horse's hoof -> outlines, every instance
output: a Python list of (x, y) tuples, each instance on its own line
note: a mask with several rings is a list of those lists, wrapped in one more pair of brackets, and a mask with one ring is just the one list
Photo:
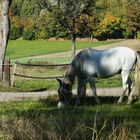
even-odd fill
[(77, 103), (76, 101), (76, 106), (80, 106), (82, 104), (79, 102)]
[(122, 103), (122, 101), (118, 101), (117, 104), (117, 105), (121, 105)]
[(76, 101), (76, 106), (82, 105), (81, 104), (81, 100), (77, 98)]
[(97, 98), (95, 98), (95, 102), (96, 104), (100, 104), (100, 100)]
[(128, 101), (127, 104), (127, 105), (131, 105), (132, 103), (132, 101)]
[(60, 102), (58, 102), (58, 109), (62, 108), (66, 105), (64, 103)]
[(102, 103), (99, 101), (95, 103), (98, 105)]

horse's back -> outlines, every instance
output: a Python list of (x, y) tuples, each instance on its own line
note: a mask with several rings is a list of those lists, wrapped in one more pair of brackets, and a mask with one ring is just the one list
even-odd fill
[(82, 51), (78, 54), (77, 55), (73, 61), (74, 61), (76, 65), (77, 73), (80, 74), (89, 76), (96, 75), (99, 77), (109, 77), (113, 75), (122, 71), (122, 70), (127, 71), (131, 71), (132, 67), (133, 67), (136, 60), (136, 56), (135, 52), (131, 49), (126, 47), (118, 47), (107, 50), (97, 50), (92, 48), (86, 49)]
[(135, 63), (137, 58), (135, 51), (129, 48), (125, 47), (118, 47), (111, 49), (113, 55), (113, 52), (117, 57), (119, 61), (122, 65), (122, 70), (127, 71), (131, 70)]

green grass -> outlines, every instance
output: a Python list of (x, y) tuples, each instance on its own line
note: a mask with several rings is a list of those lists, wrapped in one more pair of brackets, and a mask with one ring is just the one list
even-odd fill
[[(10, 88), (0, 87), (0, 91), (23, 91), (25, 92), (36, 91), (55, 90), (57, 91), (59, 85), (56, 79), (47, 80), (43, 80), (27, 79), (19, 77), (15, 77), (14, 86), (14, 88)], [(22, 67), (18, 66), (16, 72), (17, 74), (33, 76), (42, 77), (60, 76), (63, 76), (65, 74), (66, 70), (66, 68), (59, 67), (55, 68), (49, 67), (48, 68), (44, 67), (44, 68), (33, 67), (27, 68), (29, 67)], [(101, 79), (96, 79), (96, 87), (99, 88), (107, 88), (116, 87), (120, 87), (122, 86), (122, 82), (121, 75), (116, 75), (114, 76), (109, 78)], [(77, 82), (76, 80), (73, 88), (77, 89)], [(133, 72), (131, 75), (131, 76), (133, 80)], [(13, 70), (11, 68), (11, 75)], [(89, 88), (89, 85), (86, 87)]]
[[(42, 80), (28, 79), (15, 77), (15, 84), (14, 82), (15, 87), (15, 91), (34, 91), (51, 90), (57, 90), (59, 85), (56, 79), (46, 80)], [(24, 75), (37, 76), (41, 77), (54, 76), (63, 76), (65, 74), (66, 70), (66, 68), (59, 67), (55, 68), (50, 67), (46, 68), (39, 68), (29, 67), (31, 68), (25, 67), (17, 67), (17, 69), (16, 73)], [(108, 78), (100, 79), (96, 79), (96, 87), (99, 88), (106, 88), (117, 87), (121, 87), (122, 85), (122, 83), (121, 74)], [(73, 88), (77, 88), (77, 82), (75, 79), (75, 83)], [(134, 75), (132, 72), (131, 77), (134, 82)], [(4, 90), (6, 89), (0, 88), (0, 90)], [(89, 88), (89, 85), (86, 87)]]
[[(43, 63), (48, 62), (48, 63), (63, 64), (70, 63), (71, 59), (71, 57), (62, 57), (64, 56), (60, 57), (48, 58), (31, 58), (33, 59), (25, 58), (21, 58), (15, 60), (19, 62), (22, 63), (28, 63), (29, 60), (31, 63), (39, 63), (39, 62)], [(14, 60), (12, 60), (11, 63), (14, 63), (16, 61)]]
[[(18, 59), (21, 62), (25, 62), (26, 64), (29, 60), (26, 57), (30, 56), (34, 56), (43, 54), (47, 54), (60, 52), (67, 51), (71, 50), (71, 41), (55, 41), (37, 40), (33, 41), (19, 40), (10, 40), (9, 43), (6, 55), (6, 57), (11, 59), (14, 61)], [(53, 80), (37, 80), (29, 79), (15, 78), (15, 87), (13, 88), (9, 88), (9, 89), (2, 87), (0, 87), (0, 91), (41, 91), (46, 89), (47, 90), (53, 90), (58, 88), (58, 85), (55, 79)], [(20, 70), (17, 69), (16, 73), (23, 74), (23, 75), (42, 76), (47, 76), (64, 75), (66, 71), (67, 70), (57, 69), (58, 70), (52, 69), (48, 70), (48, 68), (44, 68), (43, 72), (41, 68), (27, 68), (26, 70), (26, 67), (20, 68), (18, 65), (19, 69)], [(120, 76), (117, 76), (110, 79), (97, 80), (97, 87), (116, 87), (121, 86), (121, 80)], [(34, 58), (31, 63), (69, 63), (71, 58), (67, 57), (63, 58), (61, 57), (55, 58), (50, 58), (46, 60), (47, 59), (42, 58), (38, 59), (39, 58)], [(119, 41), (106, 41), (94, 42), (94, 43), (87, 41), (77, 42), (77, 49), (83, 49), (87, 47), (95, 47), (99, 46), (114, 43)], [(11, 68), (11, 75), (13, 71)]]
[[(26, 57), (39, 55), (44, 54), (50, 54), (60, 52), (70, 51), (71, 49), (71, 41), (55, 41), (37, 40), (33, 41), (21, 40), (10, 40), (8, 46), (6, 54), (6, 58), (10, 58), (13, 62), (16, 60), (27, 63), (29, 61)], [(37, 80), (29, 79), (15, 78), (15, 86), (14, 88), (10, 88), (8, 89), (4, 87), (0, 87), (0, 91), (38, 91), (44, 89), (48, 89), (50, 90), (57, 89), (58, 85), (56, 81), (57, 80)], [(65, 70), (58, 69), (57, 71), (53, 70), (54, 69), (49, 70), (45, 68), (44, 72), (42, 72), (41, 68), (35, 68), (33, 71), (30, 67), (27, 71), (25, 66), (21, 70), (17, 70), (16, 73), (22, 74), (24, 75), (41, 76), (55, 76), (55, 74), (59, 75), (63, 75), (67, 71)], [(64, 57), (66, 58), (61, 57), (57, 57), (55, 58), (47, 58), (49, 59), (43, 58), (35, 58), (31, 60), (31, 63), (69, 63), (71, 59), (70, 57)], [(77, 49), (83, 49), (89, 47), (95, 47), (103, 45), (119, 42), (116, 40), (113, 41), (106, 41), (92, 42), (94, 43), (87, 41), (77, 42)], [(100, 83), (97, 80), (97, 87), (107, 87), (107, 80), (101, 80)], [(119, 86), (120, 86), (120, 82), (117, 81), (119, 80), (115, 78), (114, 82), (113, 83), (115, 84), (110, 84), (110, 87)], [(11, 75), (13, 71), (11, 68)]]
[[(36, 91), (51, 90), (57, 90), (59, 85), (58, 84), (57, 80), (56, 79), (52, 80), (37, 80), (17, 79), (15, 82), (15, 87), (16, 85), (15, 91), (17, 91), (17, 89), (21, 91)], [(121, 77), (120, 75), (106, 79), (98, 79), (96, 82), (97, 89), (98, 88), (107, 88), (116, 87), (120, 87), (122, 86)], [(73, 88), (77, 88), (76, 85), (76, 83)], [(86, 87), (89, 88), (89, 85)]]
[[(117, 106), (116, 103), (119, 98), (109, 97), (100, 97), (101, 103), (100, 105), (95, 105), (95, 101), (91, 97), (87, 97), (84, 103), (80, 106), (75, 106), (75, 102), (76, 98), (73, 97), (71, 106), (61, 109), (57, 109), (58, 97), (53, 96), (47, 99), (36, 101), (28, 100), (20, 101), (4, 102), (0, 102), (0, 139), (4, 140), (7, 139), (39, 139), (41, 140), (46, 139), (66, 140), (81, 139), (81, 140), (92, 139), (93, 133), (96, 140), (101, 139), (107, 140), (118, 139), (128, 140), (129, 139), (140, 139), (140, 128), (139, 130), (140, 122), (140, 110), (139, 112), (140, 104), (140, 100), (138, 100), (131, 105), (127, 105), (125, 104)], [(58, 42), (36, 41), (10, 41), (8, 50), (6, 55), (11, 59), (15, 59), (35, 55), (59, 52), (60, 51), (67, 51), (70, 49), (71, 43), (70, 41), (62, 42)], [(14, 91), (37, 91), (57, 89), (58, 88), (58, 84), (56, 80), (31, 80), (19, 78), (16, 78), (15, 85), (17, 86), (11, 90)], [(65, 69), (58, 68), (56, 69), (51, 68), (46, 70), (47, 69), (34, 68), (28, 69), (19, 67), (17, 72), (21, 74), (35, 75), (43, 76), (45, 72), (45, 74), (53, 75), (56, 74), (61, 74), (65, 72)], [(121, 79), (120, 74), (116, 76), (108, 79), (101, 79), (96, 81), (97, 88), (102, 87), (116, 87), (121, 86)], [(79, 42), (79, 49), (82, 49), (85, 45), (89, 47), (87, 42)], [(51, 45), (58, 46), (53, 48), (52, 49)], [(69, 49), (63, 47), (68, 46), (69, 43)], [(105, 43), (98, 44), (98, 41), (97, 46)], [(8, 89), (6, 87), (3, 91)], [(61, 49), (61, 45), (65, 45), (62, 47)], [(54, 58), (53, 62), (54, 60), (58, 58)], [(76, 85), (73, 86), (76, 88)]]
[[(140, 131), (139, 127), (140, 123), (140, 114), (139, 110), (140, 106), (140, 100), (131, 105), (124, 105), (118, 106), (114, 104), (116, 102), (116, 98), (111, 97), (99, 98), (103, 103), (97, 106), (92, 98), (86, 98), (84, 105), (78, 106), (72, 105), (68, 107), (61, 109), (57, 109), (57, 97), (51, 97), (44, 100), (36, 101), (32, 101), (28, 100), (26, 101), (6, 102), (0, 103), (0, 122), (1, 134), (0, 136), (2, 140), (7, 139), (8, 136), (13, 137), (13, 139), (54, 139), (59, 140), (63, 139), (67, 140), (80, 139), (82, 140), (91, 139), (93, 135), (93, 131), (94, 129), (95, 138), (107, 140), (118, 139), (128, 140), (129, 139), (140, 139)], [(73, 98), (73, 102), (75, 102), (75, 98)]]
[[(37, 40), (33, 41), (19, 40), (10, 40), (8, 46), (7, 50), (6, 55), (7, 58), (14, 59), (26, 57), (39, 55), (46, 54), (56, 53), (61, 52), (70, 51), (71, 49), (71, 41), (55, 41)], [(102, 41), (91, 43), (93, 42), (86, 41), (84, 42), (77, 42), (77, 49), (83, 49), (89, 47), (95, 47), (103, 45), (110, 44), (117, 42), (119, 41)]]

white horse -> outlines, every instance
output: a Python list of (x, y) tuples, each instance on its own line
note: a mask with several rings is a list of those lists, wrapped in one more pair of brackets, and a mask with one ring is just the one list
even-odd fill
[(91, 48), (90, 48), (83, 50), (76, 55), (72, 61), (67, 71), (63, 80), (57, 79), (59, 82), (60, 86), (58, 90), (59, 100), (58, 106), (60, 107), (64, 105), (69, 103), (69, 100), (72, 93), (72, 86), (74, 82), (75, 77), (77, 76), (78, 82), (77, 95), (78, 93), (76, 103), (80, 104), (81, 100), (80, 99), (81, 95), (85, 95), (86, 91), (86, 83), (89, 82), (91, 89), (97, 103), (99, 103), (99, 100), (96, 94), (95, 78), (105, 78), (112, 77), (113, 75), (121, 73), (122, 77), (122, 81), (123, 91), (118, 101), (119, 104), (122, 103), (124, 97), (127, 90), (128, 88), (128, 103), (129, 105), (132, 101), (132, 96), (133, 96), (131, 91), (132, 89), (132, 82), (129, 76), (131, 72), (135, 68), (137, 61), (137, 56), (136, 52), (129, 48), (120, 46), (122, 47), (118, 47), (107, 50), (98, 50)]

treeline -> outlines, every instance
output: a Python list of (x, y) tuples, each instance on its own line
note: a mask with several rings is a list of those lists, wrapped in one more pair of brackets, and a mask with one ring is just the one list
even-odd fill
[(72, 0), (62, 0), (60, 3), (60, 0), (53, 0), (51, 3), (46, 0), (13, 0), (10, 11), (11, 24), (10, 39), (16, 39), (21, 38), (29, 40), (40, 39), (46, 39), (54, 37), (59, 38), (71, 38), (71, 34), (73, 34), (77, 37), (83, 38), (88, 37), (92, 37), (96, 38), (100, 40), (104, 40), (110, 38), (140, 38), (140, 0), (76, 0), (78, 1)]

